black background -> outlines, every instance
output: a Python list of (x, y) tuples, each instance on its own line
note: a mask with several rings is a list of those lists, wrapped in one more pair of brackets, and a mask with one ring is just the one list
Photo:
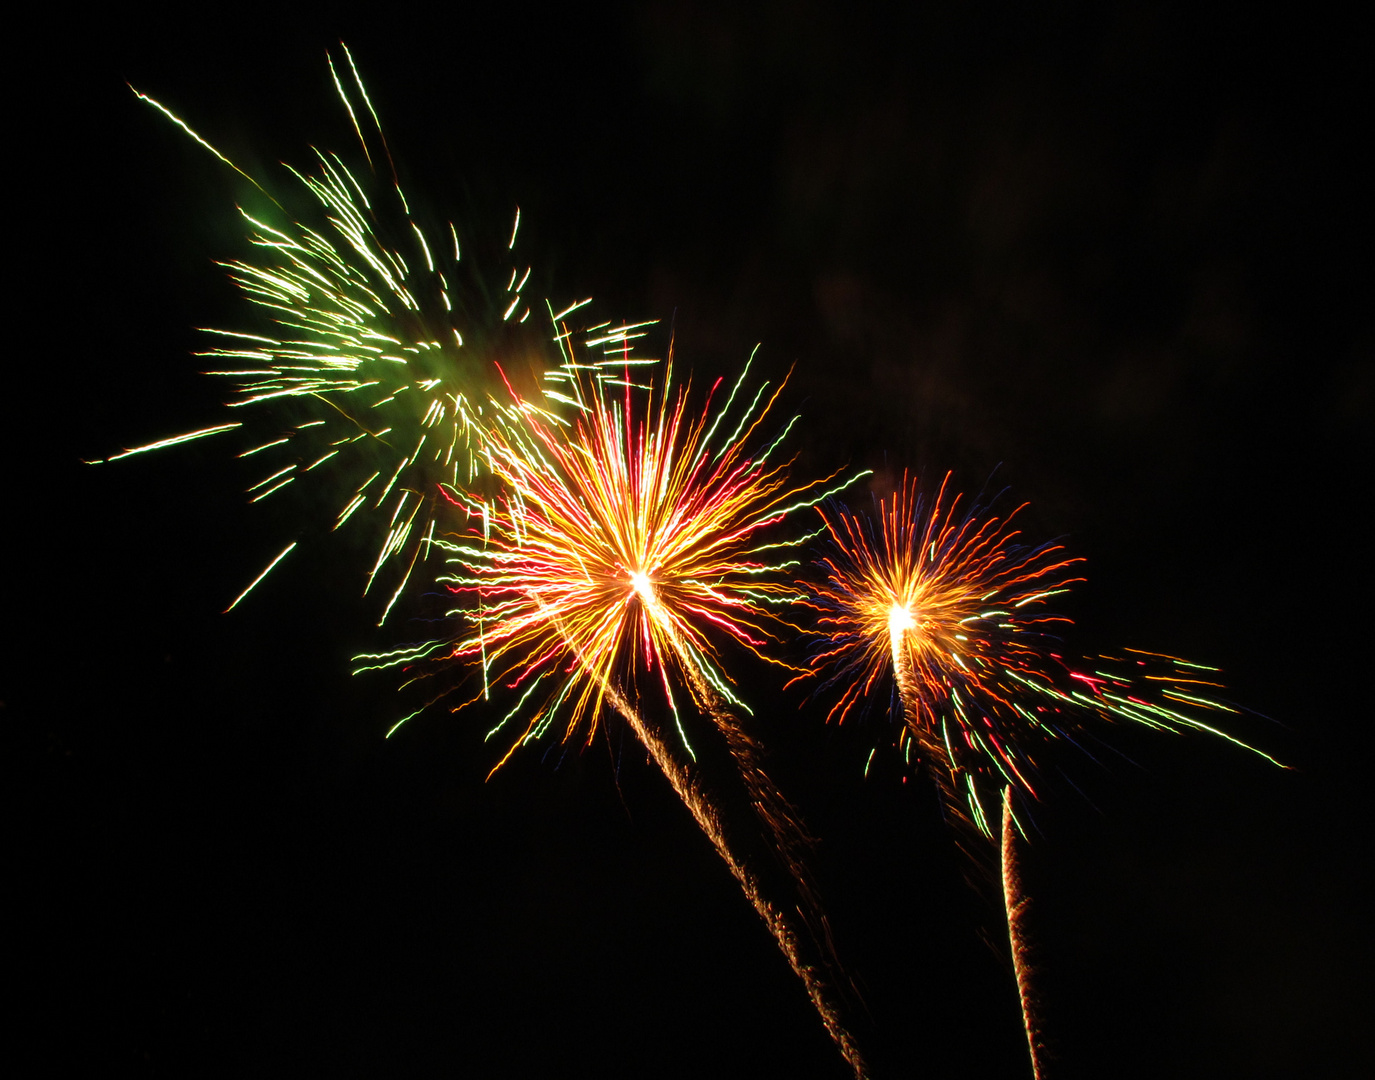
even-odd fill
[[(387, 677), (350, 678), (348, 657), (395, 641), (357, 597), (359, 551), (325, 546), (297, 553), (238, 611), (219, 613), (314, 508), (242, 504), (243, 475), (214, 441), (106, 466), (80, 461), (219, 419), (220, 388), (198, 373), (196, 326), (243, 323), (242, 304), (211, 260), (244, 254), (232, 176), (127, 90), (126, 81), (161, 99), (257, 176), (320, 145), (352, 150), (323, 58), (340, 36), (350, 43), (414, 196), (443, 214), (503, 229), (518, 201), (525, 249), (555, 302), (593, 294), (605, 318), (661, 318), (682, 362), (705, 375), (733, 374), (760, 341), (760, 378), (793, 371), (785, 408), (800, 412), (797, 474), (872, 467), (879, 489), (907, 469), (977, 489), (993, 471), (1032, 507), (1026, 527), (1087, 555), (1090, 582), (1068, 605), (1080, 651), (1134, 644), (1222, 665), (1235, 698), (1275, 720), (1238, 719), (1238, 731), (1294, 766), (1285, 772), (1219, 741), (1119, 730), (1101, 766), (1080, 757), (1044, 807), (1028, 860), (1055, 1077), (1368, 1076), (1369, 844), (1359, 780), (1369, 766), (1369, 502), (1372, 396), (1368, 183), (1353, 163), (1368, 114), (1367, 58), (1354, 29), (1309, 7), (1197, 11), (1160, 4), (920, 5), (899, 20), (825, 6), (664, 4), (556, 15), (460, 6), (367, 18), (219, 12), (46, 24), (11, 79), (7, 582), (4, 693), (10, 979), (21, 997), (9, 1053), (51, 1068), (72, 1060), (155, 1072), (844, 1077), (846, 1070), (769, 938), (664, 782), (613, 726), (585, 752), (526, 751), (491, 779), (483, 716), (428, 714), (383, 742), (399, 708)], [(884, 755), (860, 778), (880, 725), (828, 728), (768, 673), (741, 668), (777, 776), (821, 839), (816, 863), (840, 946), (868, 1006), (852, 1022), (878, 1076), (1027, 1076), (1014, 987), (997, 948), (1000, 910), (968, 888), (927, 793)]]

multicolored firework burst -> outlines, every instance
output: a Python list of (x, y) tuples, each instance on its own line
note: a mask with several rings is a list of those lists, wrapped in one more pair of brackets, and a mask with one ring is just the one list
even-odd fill
[(900, 745), (919, 754), (939, 788), (946, 814), (992, 838), (1004, 786), (1036, 798), (1041, 753), (1048, 744), (1074, 738), (1086, 719), (1130, 721), (1170, 731), (1201, 730), (1241, 743), (1202, 718), (1210, 713), (1239, 711), (1208, 696), (1219, 688), (1215, 669), (1165, 655), (1130, 650), (1083, 665), (1068, 664), (1052, 631), (1070, 621), (1047, 605), (1080, 579), (1074, 572), (1080, 562), (1057, 544), (1026, 545), (1014, 522), (1024, 505), (1001, 517), (985, 506), (951, 494), (948, 474), (933, 499), (924, 498), (909, 479), (879, 507), (878, 534), (868, 518), (840, 509), (820, 510), (833, 548), (820, 562), (826, 577), (807, 601), (817, 610), (820, 645), (811, 661), (821, 689), (840, 690), (828, 717), (843, 717), (889, 687), (894, 712), (901, 717)]
[[(463, 604), (452, 613), (467, 629), (457, 640), (427, 643), (364, 659), (364, 668), (402, 666), (421, 676), (452, 672), (454, 660), (484, 673), (477, 701), (498, 685), (520, 696), (488, 737), (518, 725), (500, 766), (516, 748), (555, 728), (565, 740), (590, 740), (608, 709), (620, 715), (661, 768), (771, 931), (841, 1050), (859, 1075), (864, 1067), (816, 969), (801, 959), (801, 941), (786, 917), (766, 899), (759, 879), (722, 828), (720, 814), (696, 777), (679, 700), (681, 688), (725, 737), (748, 794), (797, 886), (804, 911), (816, 903), (797, 852), (801, 844), (796, 817), (760, 765), (757, 747), (736, 714), (747, 710), (722, 666), (718, 641), (728, 641), (768, 661), (770, 640), (792, 629), (779, 612), (801, 598), (786, 572), (800, 564), (795, 551), (812, 537), (777, 537), (771, 527), (834, 493), (822, 482), (795, 486), (776, 451), (793, 422), (759, 448), (755, 440), (781, 388), (762, 387), (739, 409), (748, 365), (718, 410), (711, 405), (722, 384), (716, 382), (700, 415), (688, 413), (689, 389), (674, 393), (671, 353), (659, 385), (635, 386), (624, 360), (567, 369), (565, 398), (579, 410), (572, 423), (559, 423), (515, 397), (507, 422), (492, 431), (481, 448), (487, 467), (506, 489), (496, 500), (454, 499), (471, 524), (467, 537), (436, 537), (434, 544), (448, 552), (454, 571), (440, 579)], [(668, 738), (643, 707), (656, 685), (675, 730)]]
[(909, 479), (880, 506), (877, 535), (871, 520), (843, 509), (821, 509), (832, 548), (820, 561), (826, 580), (810, 592), (820, 644), (811, 661), (821, 689), (840, 689), (828, 719), (887, 698), (901, 722), (897, 741), (909, 755), (914, 748), (939, 791), (941, 806), (961, 848), (978, 859), (966, 841), (973, 829), (991, 839), (1000, 826), (1003, 902), (1033, 1074), (1041, 1077), (1044, 1044), (1027, 950), (1027, 900), (1018, 866), (1015, 792), (1037, 798), (1042, 750), (1055, 742), (1076, 740), (1088, 720), (1129, 721), (1168, 731), (1201, 730), (1246, 746), (1202, 718), (1211, 713), (1240, 711), (1208, 696), (1220, 688), (1215, 669), (1159, 654), (1131, 650), (1084, 665), (1067, 664), (1052, 630), (1070, 620), (1053, 613), (1047, 603), (1074, 584), (1080, 559), (1068, 557), (1060, 544), (1022, 544), (1014, 521), (1024, 505), (1001, 517), (985, 505), (950, 495), (948, 473), (933, 499), (926, 499)]
[[(785, 571), (799, 564), (796, 539), (763, 539), (764, 532), (794, 510), (825, 497), (816, 484), (799, 490), (788, 483), (789, 462), (770, 459), (792, 422), (764, 449), (747, 448), (777, 396), (762, 388), (738, 418), (728, 417), (746, 377), (742, 376), (714, 417), (710, 403), (699, 417), (687, 416), (688, 392), (671, 397), (671, 359), (660, 391), (649, 390), (649, 410), (639, 419), (629, 379), (572, 383), (584, 410), (569, 429), (532, 416), (525, 430), (510, 424), (491, 438), (489, 467), (511, 490), (490, 520), (487, 543), (450, 545), (463, 572), (446, 579), (456, 594), (476, 597), (482, 622), (450, 652), (453, 659), (482, 660), (495, 679), (527, 687), (552, 679), (546, 705), (530, 710), (518, 743), (545, 731), (563, 708), (565, 736), (594, 731), (605, 685), (621, 685), (640, 698), (646, 678), (659, 684), (682, 732), (673, 684), (686, 685), (699, 706), (714, 698), (742, 707), (723, 668), (711, 630), (769, 661), (765, 646), (785, 626), (777, 612), (799, 598)], [(719, 446), (713, 441), (729, 421), (735, 428)], [(570, 652), (582, 661), (571, 669), (560, 661)]]
[[(444, 495), (471, 484), (480, 462), (472, 447), (493, 418), (483, 415), (488, 393), (499, 388), (495, 364), (536, 371), (559, 365), (542, 317), (535, 317), (526, 292), (532, 269), (513, 260), (520, 222), (519, 208), (502, 254), (508, 263), (481, 274), (462, 261), (459, 233), (452, 223), (437, 234), (414, 212), (401, 187), (378, 117), (346, 46), (342, 48), (343, 65), (328, 57), (332, 80), (361, 146), (364, 161), (351, 166), (338, 153), (317, 150), (314, 175), (286, 166), (307, 197), (301, 221), (291, 216), (278, 198), (152, 97), (134, 91), (252, 185), (256, 211), (239, 208), (258, 258), (221, 264), (264, 319), (260, 330), (208, 330), (219, 342), (201, 355), (217, 362), (211, 373), (235, 381), (231, 410), (257, 406), (252, 417), (203, 428), (125, 450), (109, 461), (234, 430), (251, 436), (237, 456), (266, 462), (261, 479), (247, 488), (251, 502), (260, 502), (291, 485), (327, 479), (337, 491), (337, 509), (323, 525), (332, 530), (368, 517), (380, 541), (363, 591), (390, 577), (384, 620), (427, 548)], [(640, 328), (602, 325), (592, 339), (623, 350)], [(293, 541), (235, 601), (232, 608), (296, 545)], [(591, 301), (585, 300), (556, 313), (563, 320)]]

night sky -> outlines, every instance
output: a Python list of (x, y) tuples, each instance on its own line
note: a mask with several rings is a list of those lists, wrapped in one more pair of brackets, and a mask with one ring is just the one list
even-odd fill
[[(837, 5), (660, 3), (554, 17), (453, 3), (403, 18), (202, 13), (192, 26), (127, 16), (38, 34), (11, 93), (11, 305), (3, 712), (10, 907), (9, 980), (22, 996), (6, 1058), (163, 1074), (844, 1078), (848, 1072), (765, 930), (657, 771), (615, 721), (587, 748), (528, 748), (488, 781), (487, 715), (433, 711), (383, 741), (401, 708), (388, 674), (351, 678), (349, 657), (421, 635), (422, 598), (381, 631), (360, 591), (367, 549), (344, 541), (306, 544), (238, 610), (219, 613), (273, 554), (336, 501), (248, 505), (239, 492), (256, 478), (215, 441), (96, 468), (81, 461), (219, 420), (224, 388), (200, 374), (198, 326), (246, 326), (246, 308), (213, 260), (245, 256), (234, 176), (129, 93), (125, 81), (161, 99), (250, 172), (288, 185), (276, 160), (308, 165), (308, 145), (354, 149), (323, 58), (342, 36), (355, 53), (411, 196), (437, 217), (500, 233), (521, 205), (523, 254), (554, 303), (592, 295), (601, 318), (662, 320), (648, 354), (668, 347), (703, 380), (736, 373), (757, 343), (759, 379), (792, 373), (780, 412), (798, 413), (796, 477), (872, 468), (853, 504), (910, 472), (1031, 502), (1024, 528), (1086, 557), (1089, 583), (1066, 601), (1072, 652), (1139, 646), (1222, 666), (1231, 696), (1255, 711), (1231, 729), (1294, 767), (1285, 772), (1222, 741), (1117, 728), (1092, 757), (1066, 752), (1026, 854), (1053, 1078), (1371, 1076), (1369, 835), (1358, 787), (1371, 759), (1368, 511), (1375, 413), (1368, 179), (1354, 164), (1369, 110), (1368, 55), (1352, 25), (1323, 21), (1312, 6), (1203, 16), (1162, 4), (916, 5), (905, 19), (858, 17)], [(776, 778), (820, 839), (814, 862), (840, 952), (863, 997), (848, 1016), (879, 1077), (1029, 1077), (996, 894), (972, 888), (924, 780), (905, 779), (879, 716), (841, 728), (747, 657), (737, 670)]]

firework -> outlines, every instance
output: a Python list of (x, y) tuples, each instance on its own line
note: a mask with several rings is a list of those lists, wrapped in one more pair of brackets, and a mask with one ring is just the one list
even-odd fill
[(899, 742), (910, 755), (915, 749), (940, 789), (946, 814), (992, 838), (998, 794), (1006, 786), (1036, 799), (1040, 758), (1047, 745), (1074, 740), (1087, 719), (1126, 720), (1169, 731), (1202, 730), (1260, 753), (1203, 719), (1208, 713), (1240, 711), (1209, 696), (1220, 688), (1215, 669), (1170, 656), (1133, 650), (1071, 667), (1053, 631), (1070, 623), (1047, 604), (1082, 579), (1075, 572), (1083, 560), (1067, 556), (1060, 544), (1027, 545), (1015, 524), (1024, 504), (1003, 517), (949, 492), (949, 474), (933, 499), (924, 499), (907, 478), (889, 500), (880, 501), (878, 535), (868, 519), (839, 508), (820, 510), (833, 548), (820, 562), (826, 580), (810, 591), (821, 644), (812, 658), (812, 673), (821, 676), (820, 688), (840, 691), (827, 719), (841, 717), (873, 701), (887, 686), (901, 723)]
[[(483, 415), (488, 393), (497, 388), (496, 361), (515, 369), (546, 369), (559, 363), (544, 322), (527, 298), (532, 268), (516, 260), (519, 208), (491, 266), (480, 272), (465, 258), (453, 223), (431, 228), (403, 193), (380, 121), (347, 48), (328, 58), (331, 78), (361, 148), (362, 160), (351, 163), (338, 153), (314, 150), (314, 171), (285, 166), (296, 185), (275, 195), (158, 101), (134, 91), (252, 186), (241, 213), (255, 257), (222, 263), (258, 317), (248, 330), (209, 329), (215, 344), (200, 354), (214, 363), (211, 374), (231, 380), (235, 388), (227, 407), (246, 417), (127, 449), (109, 461), (235, 430), (245, 440), (237, 455), (261, 466), (259, 478), (247, 490), (250, 502), (258, 503), (294, 486), (319, 485), (336, 506), (318, 526), (330, 530), (363, 525), (379, 538), (363, 592), (384, 581), (383, 621), (426, 551), (444, 495), (471, 483), (479, 466), (474, 443), (493, 418)], [(602, 326), (596, 337), (626, 347), (639, 328)], [(231, 609), (297, 545), (293, 541), (234, 602)], [(564, 320), (589, 300), (556, 313)], [(304, 203), (299, 219), (283, 207)]]
[(980, 859), (968, 841), (976, 833), (993, 838), (991, 809), (1000, 800), (1004, 906), (1033, 1069), (1040, 1076), (1041, 1035), (1024, 947), (1026, 899), (1016, 864), (1014, 795), (1038, 798), (1041, 759), (1049, 746), (1082, 738), (1089, 720), (1128, 721), (1167, 731), (1201, 730), (1246, 746), (1203, 718), (1212, 712), (1239, 712), (1211, 697), (1220, 688), (1215, 669), (1159, 654), (1130, 650), (1073, 667), (1065, 661), (1054, 632), (1070, 620), (1053, 613), (1048, 603), (1077, 582), (1080, 559), (1067, 556), (1060, 544), (1029, 545), (1021, 541), (1016, 519), (1024, 505), (1003, 516), (950, 492), (948, 474), (933, 499), (925, 499), (907, 478), (889, 500), (880, 500), (877, 534), (870, 520), (843, 509), (821, 509), (832, 550), (819, 562), (825, 577), (806, 601), (819, 612), (811, 674), (821, 676), (820, 689), (839, 690), (828, 720), (887, 698), (900, 722), (898, 741), (911, 762), (914, 751), (937, 786), (943, 811), (964, 851)]
[[(517, 703), (488, 735), (508, 740), (503, 763), (516, 748), (555, 729), (565, 741), (589, 741), (609, 711), (624, 719), (683, 800), (773, 935), (836, 1042), (858, 1074), (864, 1067), (816, 969), (801, 959), (802, 943), (787, 918), (764, 897), (760, 880), (722, 828), (719, 813), (697, 780), (682, 713), (689, 700), (722, 732), (755, 809), (765, 823), (814, 923), (822, 922), (799, 853), (802, 843), (794, 812), (773, 786), (738, 715), (747, 710), (725, 671), (716, 641), (729, 641), (768, 661), (770, 640), (791, 628), (780, 614), (799, 597), (786, 572), (800, 564), (795, 549), (810, 538), (776, 538), (774, 528), (791, 512), (826, 499), (825, 482), (797, 487), (788, 482), (789, 463), (774, 456), (791, 423), (758, 450), (756, 439), (781, 388), (761, 387), (745, 405), (745, 370), (718, 410), (711, 404), (723, 386), (717, 381), (700, 416), (688, 414), (689, 387), (674, 393), (671, 353), (658, 385), (636, 386), (623, 360), (566, 369), (564, 398), (578, 409), (571, 424), (550, 420), (515, 398), (510, 417), (482, 444), (487, 466), (507, 490), (496, 500), (454, 499), (472, 525), (467, 537), (437, 537), (455, 569), (441, 579), (459, 600), (467, 633), (456, 641), (432, 642), (369, 658), (363, 667), (402, 666), (420, 675), (452, 672), (454, 661), (480, 668), (484, 678), (474, 701), (501, 687), (517, 694)], [(644, 702), (660, 698), (669, 738), (646, 718)]]

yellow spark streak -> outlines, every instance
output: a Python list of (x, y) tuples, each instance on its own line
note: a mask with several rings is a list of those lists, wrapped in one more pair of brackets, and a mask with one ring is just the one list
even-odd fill
[(297, 545), (297, 542), (293, 541), (278, 555), (272, 561), (224, 611), (226, 613), (234, 609)]
[(590, 297), (574, 303), (561, 311), (557, 314), (552, 316), (553, 321), (557, 324), (573, 312), (592, 302)]
[(327, 61), (337, 93), (348, 114), (370, 167), (373, 163), (355, 113), (351, 103), (339, 79), (331, 56), (327, 52)]
[(108, 463), (138, 454), (174, 446), (211, 435), (241, 427), (241, 423), (236, 422), (214, 426), (174, 436), (151, 443), (132, 448), (126, 449), (119, 453), (103, 459), (96, 459), (82, 462), (86, 464)]
[(139, 98), (155, 108), (162, 113), (196, 142), (251, 183), (260, 191), (280, 207), (279, 203), (250, 175), (244, 171), (167, 108), (150, 96), (130, 86), (130, 90)]

